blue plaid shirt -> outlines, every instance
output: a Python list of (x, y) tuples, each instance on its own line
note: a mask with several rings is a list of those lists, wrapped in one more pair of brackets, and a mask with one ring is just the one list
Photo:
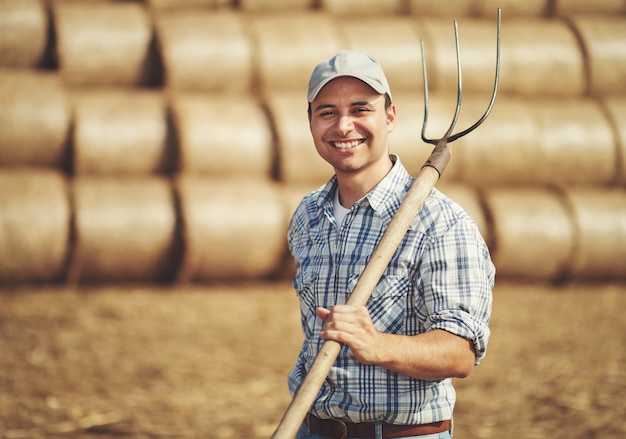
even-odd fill
[[(476, 365), (485, 356), (490, 333), (489, 326), (495, 270), (486, 245), (472, 219), (455, 203), (434, 188), (424, 206), (413, 222), (368, 302), (367, 307), (378, 330), (390, 333), (414, 335), (435, 329), (442, 329), (472, 341), (476, 351)], [(292, 217), (287, 240), (297, 268), (293, 285), (299, 297), (304, 341), (300, 355), (288, 378), (289, 390), (295, 395), (323, 342), (319, 337), (322, 321), (314, 315), (317, 306), (328, 308), (346, 301), (413, 180), (396, 156), (391, 156), (395, 163), (389, 174), (369, 193), (352, 207), (338, 228), (334, 218), (333, 203), (337, 182), (335, 176), (325, 185), (304, 198)], [(456, 395), (450, 379), (430, 381), (416, 379), (401, 375), (379, 366), (360, 364), (344, 344), (311, 409), (312, 413), (321, 418), (336, 418), (351, 422), (381, 421), (404, 425), (419, 424), (451, 419)]]

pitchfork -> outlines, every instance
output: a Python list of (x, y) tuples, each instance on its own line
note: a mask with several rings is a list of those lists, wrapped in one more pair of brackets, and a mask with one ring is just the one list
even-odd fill
[[(496, 98), (499, 80), (501, 11), (498, 8), (497, 21), (497, 40), (495, 77), (492, 95), (487, 109), (477, 122), (465, 130), (452, 134), (460, 113), (462, 98), (462, 81), (458, 31), (456, 19), (454, 23), (457, 63), (457, 75), (458, 81), (456, 110), (451, 124), (441, 139), (428, 139), (425, 134), (428, 120), (428, 84), (424, 45), (421, 40), (422, 64), (424, 83), (424, 117), (421, 137), (424, 142), (435, 145), (431, 155), (424, 164), (402, 202), (366, 266), (346, 304), (354, 306), (365, 306), (368, 300), (403, 238), (409, 226), (421, 209), (428, 196), (443, 172), (450, 158), (448, 144), (471, 132), (481, 125), (491, 112)], [(273, 435), (271, 439), (293, 439), (316, 397), (341, 349), (341, 344), (331, 340), (325, 340), (315, 360)]]

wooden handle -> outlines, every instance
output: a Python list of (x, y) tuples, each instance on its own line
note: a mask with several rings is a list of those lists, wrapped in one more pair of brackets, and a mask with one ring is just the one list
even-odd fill
[[(365, 268), (348, 300), (347, 304), (355, 306), (364, 306), (367, 302), (377, 284), (415, 217), (419, 212), (444, 168), (438, 170), (429, 165), (425, 165), (417, 176), (405, 198), (398, 209)], [(274, 433), (271, 439), (293, 439), (301, 425), (325, 380), (341, 349), (341, 344), (327, 339), (322, 346), (305, 378)]]

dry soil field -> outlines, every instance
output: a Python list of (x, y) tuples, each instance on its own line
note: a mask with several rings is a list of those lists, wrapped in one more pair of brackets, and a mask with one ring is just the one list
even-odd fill
[[(107, 286), (70, 288), (4, 288), (0, 294), (0, 437), (4, 439), (33, 438), (269, 438), (290, 400), (284, 380), (301, 344), (297, 304), (289, 282), (255, 284), (198, 286)], [(457, 381), (456, 438), (469, 439), (509, 438), (616, 439), (626, 437), (626, 285), (581, 285), (556, 287), (498, 284), (494, 293), (493, 334), (487, 358), (467, 379)]]

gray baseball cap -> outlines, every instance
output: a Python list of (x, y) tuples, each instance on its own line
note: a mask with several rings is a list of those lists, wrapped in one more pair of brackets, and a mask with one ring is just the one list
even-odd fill
[(387, 94), (391, 100), (391, 94), (389, 85), (381, 66), (375, 59), (370, 56), (360, 52), (349, 50), (343, 50), (334, 56), (319, 63), (314, 69), (309, 82), (308, 93), (307, 99), (309, 103), (313, 101), (321, 90), (327, 83), (336, 78), (348, 76), (356, 78), (364, 82), (377, 92), (381, 94)]

